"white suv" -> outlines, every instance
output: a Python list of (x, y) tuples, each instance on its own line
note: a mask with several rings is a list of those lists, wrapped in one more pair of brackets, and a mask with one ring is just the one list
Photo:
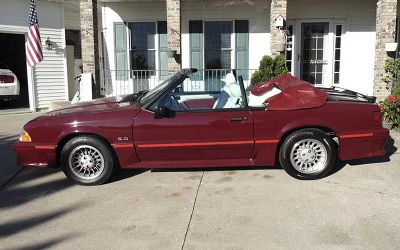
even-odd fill
[(20, 84), (18, 79), (16, 75), (10, 70), (6, 64), (0, 62), (0, 100), (7, 101), (16, 100), (20, 93)]

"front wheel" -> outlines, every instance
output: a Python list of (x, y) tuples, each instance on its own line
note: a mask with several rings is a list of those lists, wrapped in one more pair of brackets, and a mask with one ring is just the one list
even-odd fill
[(331, 170), (336, 162), (337, 154), (336, 146), (332, 139), (323, 132), (317, 129), (304, 129), (295, 132), (290, 135), (284, 140), (279, 153), (279, 160), (281, 165), (288, 174), (298, 179), (318, 179), (327, 175)]
[(61, 152), (61, 160), (62, 168), (66, 176), (74, 182), (81, 185), (98, 185), (103, 183), (109, 179), (114, 167), (113, 156), (109, 147), (104, 143), (96, 138), (88, 136), (80, 136), (72, 139), (66, 143)]

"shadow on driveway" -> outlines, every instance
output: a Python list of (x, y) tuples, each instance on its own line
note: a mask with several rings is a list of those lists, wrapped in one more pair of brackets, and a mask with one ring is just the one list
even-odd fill
[(18, 135), (0, 135), (0, 190), (2, 186), (5, 183), (9, 180), (19, 171), (20, 171), (21, 167), (17, 166), (16, 163), (16, 155), (12, 148), (12, 144), (18, 139)]
[[(27, 203), (35, 199), (50, 195), (57, 192), (64, 190), (73, 186), (71, 182), (65, 178), (66, 179), (45, 178), (57, 173), (57, 170), (49, 169), (25, 169), (6, 185), (2, 191), (0, 191), (0, 209), (11, 208)], [(43, 181), (43, 179), (51, 179), (48, 181)], [(24, 182), (33, 182), (27, 184)]]
[(36, 242), (31, 244), (25, 245), (21, 245), (17, 248), (15, 249), (22, 250), (37, 250), (48, 249), (52, 247), (60, 244), (64, 242), (78, 237), (78, 235), (76, 234), (66, 234), (66, 235), (59, 237), (54, 238), (49, 240), (46, 240), (42, 242)]
[(50, 221), (61, 217), (76, 210), (84, 208), (88, 204), (81, 204), (66, 207), (52, 212), (39, 215), (23, 217), (18, 219), (13, 218), (12, 220), (7, 221), (3, 222), (0, 226), (0, 238), (9, 237), (24, 231), (41, 225), (49, 222)]

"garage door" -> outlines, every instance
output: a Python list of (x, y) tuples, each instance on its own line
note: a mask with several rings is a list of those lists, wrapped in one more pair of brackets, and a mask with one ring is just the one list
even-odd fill
[(0, 110), (22, 108), (29, 108), (29, 98), (28, 89), (27, 72), (25, 56), (25, 35), (21, 34), (0, 33), (0, 68), (7, 68), (5, 69), (0, 69)]

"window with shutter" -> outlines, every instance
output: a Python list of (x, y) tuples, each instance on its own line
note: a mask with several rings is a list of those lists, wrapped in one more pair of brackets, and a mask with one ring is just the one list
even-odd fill
[(168, 50), (167, 29), (167, 22), (165, 21), (158, 21), (157, 24), (157, 32), (159, 36), (159, 59), (160, 79), (164, 79), (168, 77)]
[(236, 20), (235, 23), (235, 34), (236, 40), (235, 42), (236, 46), (235, 50), (236, 54), (236, 65), (237, 73), (238, 75), (242, 75), (244, 80), (248, 80), (249, 76), (248, 68), (249, 66), (249, 21), (247, 20)]
[(127, 73), (128, 68), (127, 57), (127, 42), (126, 27), (125, 23), (114, 23), (114, 37), (115, 51), (114, 49), (115, 57), (115, 74), (116, 80), (127, 80), (128, 76), (128, 71)]

